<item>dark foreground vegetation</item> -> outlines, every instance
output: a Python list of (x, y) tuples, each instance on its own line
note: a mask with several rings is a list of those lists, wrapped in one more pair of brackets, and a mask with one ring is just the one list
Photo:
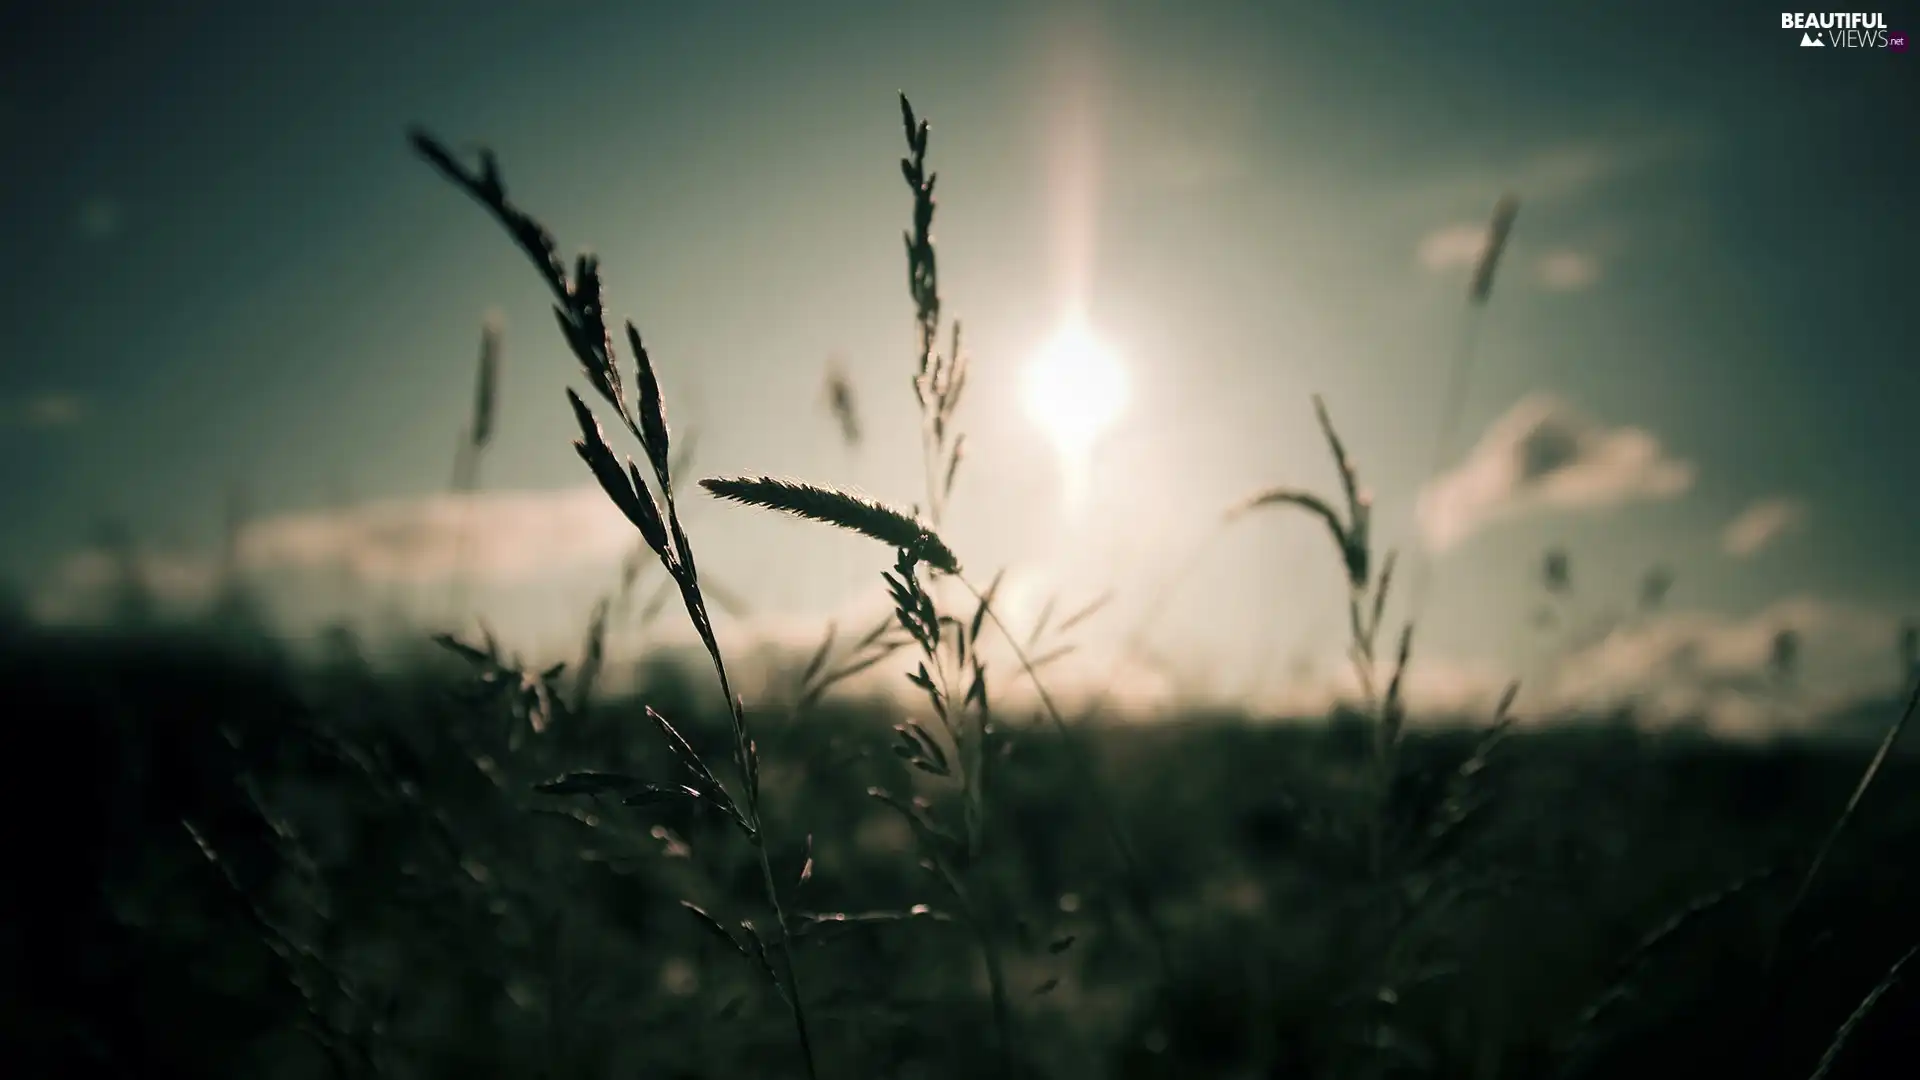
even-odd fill
[[(1799, 908), (1781, 925), (1806, 866), (1861, 776), (1870, 743), (1733, 745), (1615, 722), (1524, 727), (1486, 754), (1470, 806), (1444, 796), (1481, 734), (1411, 731), (1386, 822), (1404, 856), (1377, 866), (1351, 812), (1370, 753), (1365, 723), (1187, 716), (1086, 737), (1135, 848), (1139, 880), (1121, 880), (1052, 728), (1005, 717), (983, 856), (966, 867), (973, 926), (919, 856), (909, 818), (869, 792), (941, 794), (894, 746), (890, 709), (828, 700), (801, 716), (758, 707), (770, 863), (782, 880), (820, 1073), (841, 1078), (1000, 1076), (1002, 1022), (1015, 1074), (1051, 1077), (1277, 1077), (1812, 1076), (1847, 1020), (1920, 936), (1920, 765), (1896, 752)], [(725, 758), (730, 719), (694, 668), (649, 665), (638, 696), (573, 709), (558, 675), (551, 696), (447, 649), (376, 668), (343, 633), (318, 658), (296, 658), (263, 640), (184, 631), (74, 635), (14, 629), (0, 647), (0, 694), (10, 716), (4, 783), (9, 854), (0, 910), (0, 1024), (10, 1076), (734, 1077), (800, 1075), (789, 1016), (739, 920), (760, 918), (759, 861), (697, 802), (540, 794), (535, 784), (578, 768), (671, 778), (675, 764), (640, 701), (671, 717), (694, 747)], [(1920, 1055), (1920, 993), (1896, 977), (1825, 1065), (1831, 1076), (1912, 1076)], [(1008, 991), (1007, 1018), (997, 1019), (980, 957), (993, 953)], [(1164, 955), (1135, 912), (1154, 911)]]

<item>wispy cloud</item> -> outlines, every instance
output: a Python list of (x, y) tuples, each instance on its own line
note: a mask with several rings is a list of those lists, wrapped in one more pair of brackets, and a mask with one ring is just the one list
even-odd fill
[(1548, 289), (1556, 291), (1576, 291), (1590, 287), (1598, 281), (1601, 268), (1596, 257), (1590, 254), (1573, 250), (1558, 250), (1547, 254), (1538, 261), (1535, 268), (1537, 280)]
[[(1676, 161), (1702, 148), (1700, 138), (1676, 131), (1649, 130), (1634, 134), (1571, 140), (1533, 150), (1498, 163), (1480, 162), (1438, 166), (1424, 172), (1403, 191), (1403, 204), (1416, 213), (1437, 213), (1453, 220), (1425, 231), (1413, 247), (1417, 263), (1432, 273), (1469, 271), (1479, 260), (1489, 240), (1484, 208), (1497, 192), (1512, 191), (1527, 208), (1571, 202), (1644, 171)], [(1600, 280), (1602, 267), (1597, 253), (1585, 246), (1550, 249), (1532, 261), (1530, 278), (1536, 285), (1554, 291), (1574, 291), (1590, 287)]]
[(1597, 511), (1636, 501), (1674, 498), (1690, 488), (1696, 471), (1690, 463), (1670, 458), (1654, 435), (1633, 427), (1607, 428), (1552, 396), (1533, 395), (1519, 402), (1491, 426), (1460, 466), (1434, 480), (1419, 497), (1419, 521), (1429, 543), (1438, 550), (1450, 547), (1493, 521), (1545, 510)]
[[(31, 604), (37, 617), (52, 622), (83, 621), (103, 614), (113, 590), (122, 585), (129, 566), (124, 556), (101, 549), (90, 549), (70, 555), (43, 585)], [(131, 567), (147, 596), (164, 605), (202, 603), (213, 594), (219, 580), (214, 562), (194, 556), (163, 552), (139, 551), (131, 555)]]
[(76, 423), (84, 417), (86, 410), (84, 404), (79, 398), (64, 394), (51, 393), (34, 397), (15, 403), (0, 403), (0, 427), (35, 429), (46, 429), (62, 427)]
[[(1416, 257), (1421, 266), (1433, 273), (1466, 272), (1478, 264), (1491, 241), (1488, 224), (1462, 222), (1441, 227), (1425, 235), (1416, 248)], [(1597, 283), (1601, 275), (1601, 265), (1596, 254), (1572, 249), (1557, 249), (1539, 257), (1532, 265), (1532, 278), (1538, 285), (1552, 291), (1565, 292), (1583, 290)]]
[(1722, 533), (1722, 547), (1728, 554), (1742, 558), (1754, 555), (1784, 535), (1804, 524), (1808, 510), (1802, 501), (1783, 496), (1774, 496), (1755, 501), (1729, 522)]
[[(757, 611), (742, 619), (726, 619), (716, 629), (736, 685), (753, 701), (776, 700), (795, 691), (801, 672), (818, 648), (829, 625), (836, 627), (835, 646), (825, 669), (834, 670), (852, 658), (851, 647), (877, 625), (892, 625), (892, 608), (882, 587), (863, 583), (826, 609), (806, 611)], [(1039, 658), (1064, 643), (1075, 647), (1043, 667), (1048, 693), (1056, 706), (1070, 713), (1097, 707), (1104, 718), (1153, 718), (1180, 699), (1179, 674), (1145, 662), (1096, 626), (1082, 625), (1028, 653)], [(925, 696), (905, 678), (920, 658), (910, 645), (879, 663), (835, 685), (835, 695), (886, 699), (908, 709), (923, 706)], [(1029, 713), (1041, 707), (1031, 681), (1018, 676), (1019, 663), (1003, 636), (989, 627), (976, 650), (995, 677), (991, 684), (993, 706), (1006, 714)], [(996, 609), (1018, 635), (1031, 629), (1049, 593), (1043, 577), (1009, 574), (997, 596)], [(700, 645), (684, 618), (675, 611), (650, 630), (646, 645), (682, 650), (698, 658)]]
[(448, 579), (463, 569), (488, 583), (511, 583), (617, 556), (632, 543), (633, 530), (596, 487), (578, 487), (554, 491), (486, 493), (463, 498), (446, 495), (371, 503), (359, 507), (270, 518), (248, 526), (240, 540), (241, 562), (248, 569), (343, 567), (359, 578), (373, 582), (421, 583)]
[[(1498, 664), (1417, 651), (1401, 683), (1410, 716), (1415, 722), (1426, 720), (1456, 721), (1490, 717), (1499, 698), (1513, 678), (1511, 671)], [(1327, 653), (1311, 670), (1322, 674), (1301, 673), (1278, 688), (1261, 695), (1256, 707), (1279, 716), (1299, 718), (1325, 716), (1337, 707), (1362, 707), (1366, 698), (1345, 655), (1337, 651)]]
[[(1884, 695), (1895, 689), (1898, 620), (1890, 615), (1808, 597), (1783, 600), (1745, 618), (1699, 611), (1673, 612), (1618, 631), (1560, 662), (1546, 694), (1556, 709), (1631, 707), (1648, 722), (1700, 719), (1718, 733), (1732, 735), (1761, 734), (1810, 725), (1843, 709)], [(1791, 682), (1784, 682), (1768, 670), (1776, 638), (1785, 631), (1797, 636), (1800, 650)]]
[[(463, 571), (485, 586), (513, 585), (616, 559), (633, 543), (633, 529), (597, 488), (581, 487), (554, 491), (486, 493), (463, 498), (449, 495), (382, 501), (339, 509), (293, 513), (256, 520), (242, 529), (236, 547), (240, 571), (269, 582), (280, 575), (320, 572), (378, 585), (425, 585), (449, 580)], [(88, 617), (121, 574), (121, 563), (106, 551), (88, 550), (72, 554), (51, 575), (34, 607), (43, 617), (58, 620)], [(135, 557), (140, 577), (159, 599), (186, 603), (209, 598), (219, 582), (218, 562), (212, 555), (144, 550)]]
[(1425, 269), (1436, 272), (1470, 268), (1478, 263), (1490, 240), (1489, 227), (1484, 223), (1456, 223), (1436, 229), (1422, 238), (1416, 250), (1417, 259)]
[[(1881, 612), (1804, 596), (1782, 600), (1745, 616), (1703, 611), (1664, 612), (1624, 626), (1565, 656), (1532, 684), (1523, 684), (1515, 712), (1521, 724), (1544, 724), (1628, 710), (1638, 724), (1653, 728), (1697, 722), (1724, 736), (1753, 737), (1820, 728), (1837, 715), (1896, 691), (1899, 619)], [(1119, 665), (1110, 644), (1083, 650), (1047, 671), (1049, 690), (1062, 706), (1072, 711), (1097, 703), (1110, 714), (1152, 718), (1181, 701), (1181, 673), (1134, 660)], [(1516, 673), (1509, 663), (1417, 649), (1403, 687), (1414, 722), (1486, 720)], [(1249, 701), (1238, 697), (1221, 700), (1278, 717), (1317, 717), (1364, 700), (1355, 678), (1337, 650)], [(748, 670), (794, 672), (818, 642), (825, 618), (758, 616), (727, 629), (741, 645), (757, 644)], [(911, 666), (906, 652), (850, 683), (847, 692), (914, 699), (901, 674)], [(885, 614), (885, 605), (863, 592), (839, 608), (838, 625), (857, 632)], [(1775, 639), (1786, 631), (1802, 642), (1793, 674), (1784, 680), (1771, 670)], [(1034, 707), (1031, 691), (1018, 680), (1001, 680), (998, 703), (1018, 709)], [(1013, 659), (990, 640), (990, 667), (1012, 671)]]

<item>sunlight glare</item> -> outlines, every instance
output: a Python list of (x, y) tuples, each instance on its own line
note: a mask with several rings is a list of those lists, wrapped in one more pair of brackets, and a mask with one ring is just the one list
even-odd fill
[(1093, 335), (1083, 318), (1071, 317), (1026, 368), (1023, 399), (1030, 418), (1054, 444), (1071, 489), (1082, 482), (1092, 447), (1119, 418), (1127, 405), (1128, 388), (1125, 369)]

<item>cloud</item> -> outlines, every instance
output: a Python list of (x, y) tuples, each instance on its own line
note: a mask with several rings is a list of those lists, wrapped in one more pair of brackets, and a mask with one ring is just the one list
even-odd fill
[[(715, 628), (735, 689), (760, 706), (790, 698), (830, 626), (835, 629), (834, 644), (824, 668), (831, 672), (849, 664), (860, 653), (854, 646), (878, 625), (893, 626), (892, 608), (883, 589), (862, 583), (822, 610), (757, 611), (742, 619), (721, 618)], [(1065, 637), (1076, 649), (1042, 667), (1049, 699), (1070, 718), (1093, 708), (1105, 719), (1150, 719), (1163, 716), (1182, 699), (1175, 673), (1155, 668), (1082, 625)], [(832, 697), (880, 701), (907, 713), (924, 713), (926, 696), (905, 677), (922, 658), (909, 644), (867, 669), (833, 684)], [(1039, 721), (1041, 704), (1031, 681), (1020, 676), (1021, 666), (1003, 636), (989, 628), (974, 651), (989, 668), (992, 705), (1003, 717)], [(685, 619), (676, 612), (649, 629), (642, 644), (646, 650), (664, 650), (699, 668), (706, 663), (704, 651)], [(633, 670), (621, 666), (635, 654), (610, 647), (609, 689), (630, 689)], [(1017, 633), (1029, 626), (1037, 608), (1028, 608), (1023, 619), (1010, 604), (1002, 613)], [(957, 589), (941, 603), (969, 613), (975, 602)], [(571, 651), (542, 658), (553, 660), (571, 659)], [(1017, 600), (1004, 584), (999, 597)], [(570, 650), (578, 644), (570, 638), (562, 644)], [(1036, 659), (1052, 645), (1031, 652)]]
[(1802, 525), (1807, 517), (1806, 506), (1798, 500), (1782, 496), (1775, 496), (1755, 501), (1728, 523), (1722, 534), (1722, 547), (1728, 554), (1741, 558), (1752, 556), (1782, 536)]
[(1489, 229), (1486, 224), (1456, 223), (1436, 230), (1423, 237), (1417, 248), (1418, 261), (1428, 270), (1438, 272), (1472, 267), (1478, 263), (1489, 242)]
[[(1454, 721), (1464, 718), (1490, 718), (1496, 703), (1513, 678), (1512, 672), (1495, 663), (1454, 658), (1432, 652), (1415, 655), (1403, 678), (1402, 689), (1411, 721), (1433, 720)], [(1362, 708), (1365, 700), (1359, 681), (1344, 653), (1332, 651), (1280, 688), (1261, 695), (1256, 707), (1273, 715), (1293, 718), (1326, 716), (1336, 707)]]
[[(1562, 657), (1543, 673), (1524, 680), (1514, 713), (1521, 724), (1541, 724), (1628, 710), (1639, 725), (1652, 729), (1699, 722), (1718, 735), (1743, 738), (1819, 729), (1825, 721), (1896, 691), (1898, 618), (1868, 609), (1806, 596), (1784, 599), (1747, 616), (1701, 611), (1674, 611), (1631, 622)], [(874, 590), (861, 589), (828, 614), (761, 615), (721, 628), (722, 645), (736, 658), (751, 699), (764, 701), (791, 691), (795, 675), (816, 647), (830, 617), (838, 626), (843, 646), (887, 613)], [(1045, 672), (1049, 693), (1070, 716), (1096, 704), (1107, 718), (1154, 719), (1193, 704), (1178, 675), (1113, 650), (1092, 645)], [(1417, 650), (1403, 687), (1413, 722), (1486, 721), (1517, 672), (1510, 663)], [(1362, 698), (1356, 678), (1340, 653), (1330, 650), (1315, 667), (1250, 700), (1236, 696), (1216, 701), (1226, 707), (1244, 706), (1259, 714), (1292, 718), (1326, 717), (1336, 706), (1358, 707)], [(924, 702), (902, 676), (914, 661), (908, 649), (851, 681), (836, 693), (877, 697), (910, 711)], [(1024, 679), (996, 679), (994, 704), (1008, 715), (1031, 714), (1038, 704)], [(1793, 677), (1784, 681), (1769, 671), (1775, 637), (1787, 630), (1802, 642)], [(1013, 659), (991, 634), (982, 644), (990, 670), (1016, 671)], [(676, 625), (661, 640), (691, 647), (691, 635)]]
[[(373, 502), (345, 508), (293, 513), (259, 519), (244, 526), (235, 546), (241, 571), (268, 582), (288, 573), (323, 572), (377, 585), (422, 585), (448, 581), (463, 570), (478, 584), (511, 585), (616, 559), (633, 544), (636, 533), (597, 487), (548, 491), (487, 493), (465, 497), (443, 495)], [(34, 604), (42, 618), (60, 621), (91, 617), (120, 575), (118, 559), (104, 550), (77, 551), (57, 567)], [(159, 600), (189, 603), (208, 599), (219, 584), (218, 560), (206, 554), (139, 550), (135, 557), (140, 576)]]
[[(1430, 272), (1439, 273), (1469, 270), (1479, 263), (1490, 239), (1488, 224), (1456, 223), (1432, 231), (1422, 238), (1416, 250), (1418, 262)], [(1535, 261), (1533, 277), (1542, 286), (1553, 291), (1575, 291), (1591, 287), (1601, 277), (1598, 258), (1590, 253), (1568, 249), (1559, 249), (1548, 253)]]
[(0, 427), (23, 428), (40, 430), (67, 426), (78, 422), (85, 414), (85, 404), (77, 397), (61, 394), (45, 394), (11, 405), (0, 404)]
[[(35, 615), (47, 621), (72, 621), (88, 619), (104, 610), (112, 591), (122, 583), (126, 568), (121, 557), (104, 550), (92, 549), (74, 554), (62, 563), (49, 583), (33, 601)], [(201, 603), (217, 588), (217, 574), (211, 562), (190, 556), (153, 552), (135, 552), (131, 565), (147, 595), (163, 605)]]
[(1536, 275), (1541, 284), (1554, 291), (1574, 291), (1590, 287), (1598, 280), (1601, 271), (1598, 262), (1592, 255), (1572, 250), (1558, 250), (1541, 257), (1536, 266)]
[[(1436, 229), (1422, 238), (1416, 249), (1417, 259), (1424, 268), (1435, 273), (1470, 270), (1480, 262), (1490, 240), (1490, 230), (1488, 224), (1456, 223)], [(1600, 263), (1593, 254), (1569, 249), (1560, 249), (1548, 253), (1535, 261), (1533, 277), (1540, 285), (1550, 290), (1564, 292), (1585, 289), (1596, 283), (1600, 276)]]
[[(1418, 264), (1435, 273), (1470, 270), (1479, 260), (1488, 240), (1487, 217), (1496, 196), (1509, 191), (1521, 200), (1519, 234), (1530, 235), (1530, 208), (1566, 203), (1655, 168), (1699, 155), (1707, 146), (1704, 139), (1681, 130), (1650, 130), (1566, 141), (1525, 152), (1498, 164), (1479, 160), (1442, 165), (1413, 172), (1398, 200), (1414, 215), (1455, 219), (1424, 234), (1414, 247)], [(1593, 251), (1562, 249), (1547, 252), (1534, 263), (1532, 278), (1540, 286), (1557, 292), (1584, 289), (1598, 281), (1602, 267)]]
[(1492, 521), (1543, 510), (1604, 510), (1634, 501), (1673, 498), (1689, 489), (1696, 473), (1692, 464), (1669, 457), (1653, 434), (1631, 427), (1607, 428), (1581, 415), (1554, 397), (1536, 394), (1522, 400), (1492, 425), (1460, 467), (1435, 479), (1421, 494), (1418, 512), (1422, 529), (1433, 548), (1446, 549)]
[[(1899, 623), (1893, 616), (1809, 597), (1782, 600), (1746, 618), (1698, 611), (1669, 613), (1620, 630), (1560, 661), (1550, 681), (1547, 698), (1554, 708), (1590, 710), (1630, 706), (1645, 721), (1657, 723), (1698, 719), (1720, 735), (1756, 735), (1806, 727), (1851, 706), (1876, 699), (1896, 688), (1895, 642)], [(1801, 647), (1791, 683), (1783, 683), (1769, 671), (1775, 638), (1784, 631), (1796, 635)]]
[(636, 533), (597, 487), (579, 487), (555, 491), (487, 493), (465, 497), (442, 495), (371, 503), (347, 509), (294, 514), (262, 520), (247, 527), (240, 540), (241, 564), (249, 570), (345, 568), (359, 579), (377, 583), (422, 583), (449, 579), (463, 568), (479, 581), (508, 584), (616, 557), (630, 546)]

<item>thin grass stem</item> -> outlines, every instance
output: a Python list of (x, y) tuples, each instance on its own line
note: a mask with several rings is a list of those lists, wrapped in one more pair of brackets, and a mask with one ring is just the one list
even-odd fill
[(1166, 934), (1143, 887), (1139, 861), (1118, 815), (1117, 806), (1099, 776), (1097, 769), (1080, 748), (1075, 734), (1067, 723), (1018, 638), (1002, 620), (991, 602), (962, 575), (953, 575), (983, 607), (987, 616), (1008, 644), (1033, 686), (1045, 713), (1069, 750), (1068, 755), (1096, 806), (1103, 825), (1122, 865), (1123, 882), (1129, 898), (1153, 941), (1163, 983), (1170, 984), (1172, 973), (1171, 955)]
[(1780, 920), (1768, 958), (1768, 966), (1771, 967), (1790, 924), (1810, 894), (1819, 875), (1876, 779), (1920, 704), (1920, 681), (1916, 681), (1898, 718), (1891, 724), (1842, 811), (1817, 850)]

